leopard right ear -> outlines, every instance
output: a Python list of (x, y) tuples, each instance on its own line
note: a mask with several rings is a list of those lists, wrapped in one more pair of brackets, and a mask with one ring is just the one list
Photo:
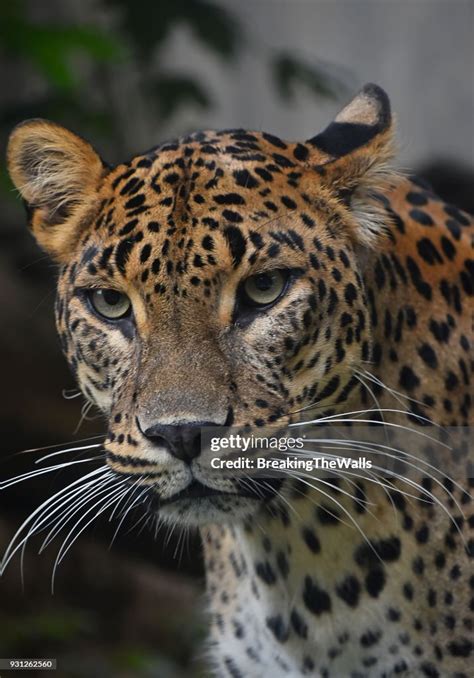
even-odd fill
[(54, 258), (60, 261), (66, 261), (80, 236), (85, 220), (96, 203), (97, 192), (107, 167), (89, 143), (60, 125), (42, 119), (33, 119), (18, 125), (12, 132), (9, 139), (7, 155), (9, 173), (13, 182), (26, 204), (32, 230), (39, 244)]

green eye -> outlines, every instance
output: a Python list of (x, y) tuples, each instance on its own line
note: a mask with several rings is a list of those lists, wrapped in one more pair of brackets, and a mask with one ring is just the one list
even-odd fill
[(248, 305), (259, 306), (266, 306), (276, 301), (281, 295), (285, 289), (288, 278), (284, 271), (275, 270), (254, 275), (244, 281), (242, 290), (244, 294), (245, 300)]
[(128, 296), (116, 290), (110, 289), (95, 289), (89, 291), (90, 302), (97, 313), (110, 320), (118, 320), (131, 314), (131, 303)]

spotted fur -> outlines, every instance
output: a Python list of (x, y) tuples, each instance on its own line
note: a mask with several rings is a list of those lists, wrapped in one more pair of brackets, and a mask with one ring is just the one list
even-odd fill
[[(60, 263), (56, 313), (63, 350), (86, 398), (100, 407), (108, 418), (107, 461), (114, 471), (150, 486), (150, 508), (169, 520), (201, 525), (206, 562), (213, 659), (217, 675), (233, 678), (298, 675), (347, 678), (402, 676), (472, 676), (474, 600), (474, 518), (470, 496), (447, 479), (441, 488), (427, 478), (423, 490), (404, 495), (395, 482), (391, 490), (365, 480), (333, 482), (324, 492), (288, 480), (248, 493), (238, 478), (209, 478), (209, 466), (201, 456), (183, 460), (143, 433), (154, 426), (176, 427), (192, 421), (257, 428), (302, 420), (313, 407), (319, 416), (371, 408), (394, 408), (394, 393), (407, 411), (391, 419), (418, 428), (427, 420), (450, 427), (472, 424), (473, 224), (471, 217), (439, 199), (426, 185), (392, 171), (392, 125), (388, 99), (380, 88), (369, 84), (323, 132), (305, 143), (287, 143), (269, 134), (239, 130), (196, 133), (159, 147), (113, 168), (104, 163), (86, 142), (48, 121), (29, 121), (13, 131), (8, 152), (12, 178), (28, 205), (31, 227), (40, 244)], [(276, 304), (262, 312), (240, 313), (236, 299), (241, 281), (258, 271), (290, 270), (289, 287)], [(114, 324), (93, 313), (85, 289), (114, 288), (130, 296), (134, 315)], [(193, 498), (185, 492), (193, 477), (216, 491), (209, 497)], [(368, 367), (374, 379), (369, 385), (355, 376)], [(463, 460), (463, 482), (473, 475)], [(344, 518), (354, 515), (361, 531)]]

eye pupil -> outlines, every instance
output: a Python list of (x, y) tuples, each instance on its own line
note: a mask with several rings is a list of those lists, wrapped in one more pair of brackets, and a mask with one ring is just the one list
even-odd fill
[(115, 290), (107, 289), (109, 290), (102, 290), (101, 293), (105, 303), (111, 306), (117, 305), (123, 297), (121, 293)]
[(263, 291), (267, 291), (271, 288), (274, 283), (274, 276), (265, 273), (255, 276), (255, 286), (258, 290)]

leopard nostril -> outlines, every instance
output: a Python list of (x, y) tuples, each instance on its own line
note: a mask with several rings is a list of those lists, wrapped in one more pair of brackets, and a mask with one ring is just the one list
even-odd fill
[(201, 429), (204, 427), (213, 427), (217, 426), (214, 422), (200, 421), (173, 425), (163, 425), (157, 424), (147, 428), (142, 431), (144, 436), (156, 444), (164, 445), (174, 457), (189, 463), (199, 455), (201, 451)]

